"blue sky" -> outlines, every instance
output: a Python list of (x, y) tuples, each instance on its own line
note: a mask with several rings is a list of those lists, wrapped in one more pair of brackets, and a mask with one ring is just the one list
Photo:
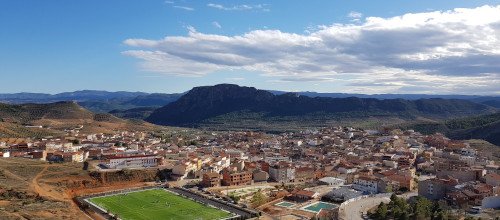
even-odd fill
[(373, 93), (420, 93), (500, 95), (500, 67), (498, 63), (500, 40), (500, 1), (447, 0), (439, 1), (368, 1), (364, 0), (336, 1), (332, 0), (314, 1), (179, 1), (100, 0), (80, 1), (48, 0), (2, 0), (0, 4), (0, 93), (27, 92), (42, 92), (53, 93), (86, 89), (93, 89), (114, 91), (181, 92), (196, 86), (223, 83), (233, 83), (265, 89), (301, 91)]

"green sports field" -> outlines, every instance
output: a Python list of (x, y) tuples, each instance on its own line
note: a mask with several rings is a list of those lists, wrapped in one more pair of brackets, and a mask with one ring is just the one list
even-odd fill
[(162, 189), (152, 189), (143, 191), (131, 192), (126, 194), (110, 195), (112, 196), (91, 198), (90, 201), (111, 213), (118, 215), (119, 218), (126, 220), (137, 220), (142, 219), (147, 220), (154, 219), (191, 220), (195, 219), (204, 220), (212, 220), (226, 218), (231, 216), (230, 213), (201, 204), (174, 194)]

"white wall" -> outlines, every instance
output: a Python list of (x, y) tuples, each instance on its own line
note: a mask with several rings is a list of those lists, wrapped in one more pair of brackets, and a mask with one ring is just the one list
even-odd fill
[(483, 199), (482, 204), (482, 208), (484, 209), (489, 208), (493, 208), (495, 209), (500, 208), (500, 196), (490, 196), (492, 197), (487, 197)]

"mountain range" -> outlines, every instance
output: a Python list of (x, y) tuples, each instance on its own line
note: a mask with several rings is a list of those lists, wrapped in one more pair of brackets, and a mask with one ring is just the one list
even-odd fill
[(269, 91), (229, 84), (196, 87), (185, 93), (171, 94), (131, 92), (114, 92), (86, 90), (52, 95), (35, 93), (0, 94), (0, 112), (0, 134), (7, 135), (28, 133), (26, 126), (33, 125), (40, 126), (44, 129), (34, 129), (37, 134), (46, 134), (60, 130), (85, 124), (87, 131), (109, 131), (120, 128), (153, 129), (155, 124), (160, 125), (191, 127), (220, 130), (257, 130), (271, 132), (279, 132), (329, 126), (345, 125), (371, 129), (386, 127), (397, 127), (407, 129), (413, 129), (426, 133), (441, 132), (458, 139), (481, 138), (500, 145), (500, 141), (496, 137), (500, 136), (500, 118), (497, 107), (500, 98), (493, 96), (435, 95), (409, 95), (387, 94), (372, 95), (337, 93), (324, 93), (306, 92), (290, 93), (278, 91)]
[(146, 120), (156, 124), (182, 126), (196, 126), (221, 116), (251, 118), (267, 121), (282, 118), (295, 118), (308, 117), (312, 120), (320, 121), (324, 118), (346, 118), (391, 117), (405, 119), (415, 119), (420, 117), (434, 119), (444, 119), (463, 116), (491, 113), (497, 110), (493, 107), (465, 100), (455, 99), (442, 99), (438, 98), (410, 100), (400, 99), (383, 99), (350, 97), (346, 98), (312, 97), (301, 95), (297, 93), (287, 93), (276, 95), (268, 91), (228, 84), (222, 84), (213, 86), (195, 87), (176, 101), (154, 111)]
[(178, 99), (182, 94), (145, 93), (143, 92), (130, 92), (122, 91), (114, 92), (91, 90), (81, 90), (83, 91), (67, 92), (55, 94), (35, 93), (24, 93), (0, 94), (0, 102), (14, 104), (37, 103), (50, 103), (64, 101), (75, 101), (80, 105), (94, 112), (103, 113), (115, 110), (124, 110), (142, 107), (151, 107), (158, 108)]
[[(55, 94), (37, 93), (22, 93), (0, 94), (0, 102), (13, 104), (36, 103), (49, 103), (63, 101), (75, 101), (84, 107), (95, 112), (108, 112), (114, 110), (125, 110), (142, 107), (151, 107), (156, 108), (161, 107), (171, 102), (175, 101), (187, 92), (170, 94), (166, 93), (156, 93), (134, 92), (120, 91), (114, 92), (94, 90), (80, 90), (82, 91), (67, 92)], [(417, 94), (374, 94), (370, 95), (366, 94), (342, 93), (323, 93), (304, 91), (295, 93), (302, 96), (313, 97), (346, 98), (351, 97), (364, 98), (387, 99), (402, 99), (411, 100), (437, 98), (448, 99), (462, 99), (495, 107), (500, 109), (500, 96), (455, 95), (439, 95)], [(279, 95), (289, 93), (284, 91), (279, 91), (269, 90), (272, 94)]]

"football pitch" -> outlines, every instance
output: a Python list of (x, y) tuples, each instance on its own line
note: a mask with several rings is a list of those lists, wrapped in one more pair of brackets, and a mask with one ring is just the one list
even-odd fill
[(128, 220), (136, 220), (165, 219), (180, 220), (187, 219), (211, 220), (227, 218), (233, 214), (217, 209), (202, 204), (182, 197), (162, 189), (153, 189), (151, 190), (147, 190), (107, 196), (105, 197), (97, 197), (89, 199), (89, 201), (116, 215), (121, 219)]

